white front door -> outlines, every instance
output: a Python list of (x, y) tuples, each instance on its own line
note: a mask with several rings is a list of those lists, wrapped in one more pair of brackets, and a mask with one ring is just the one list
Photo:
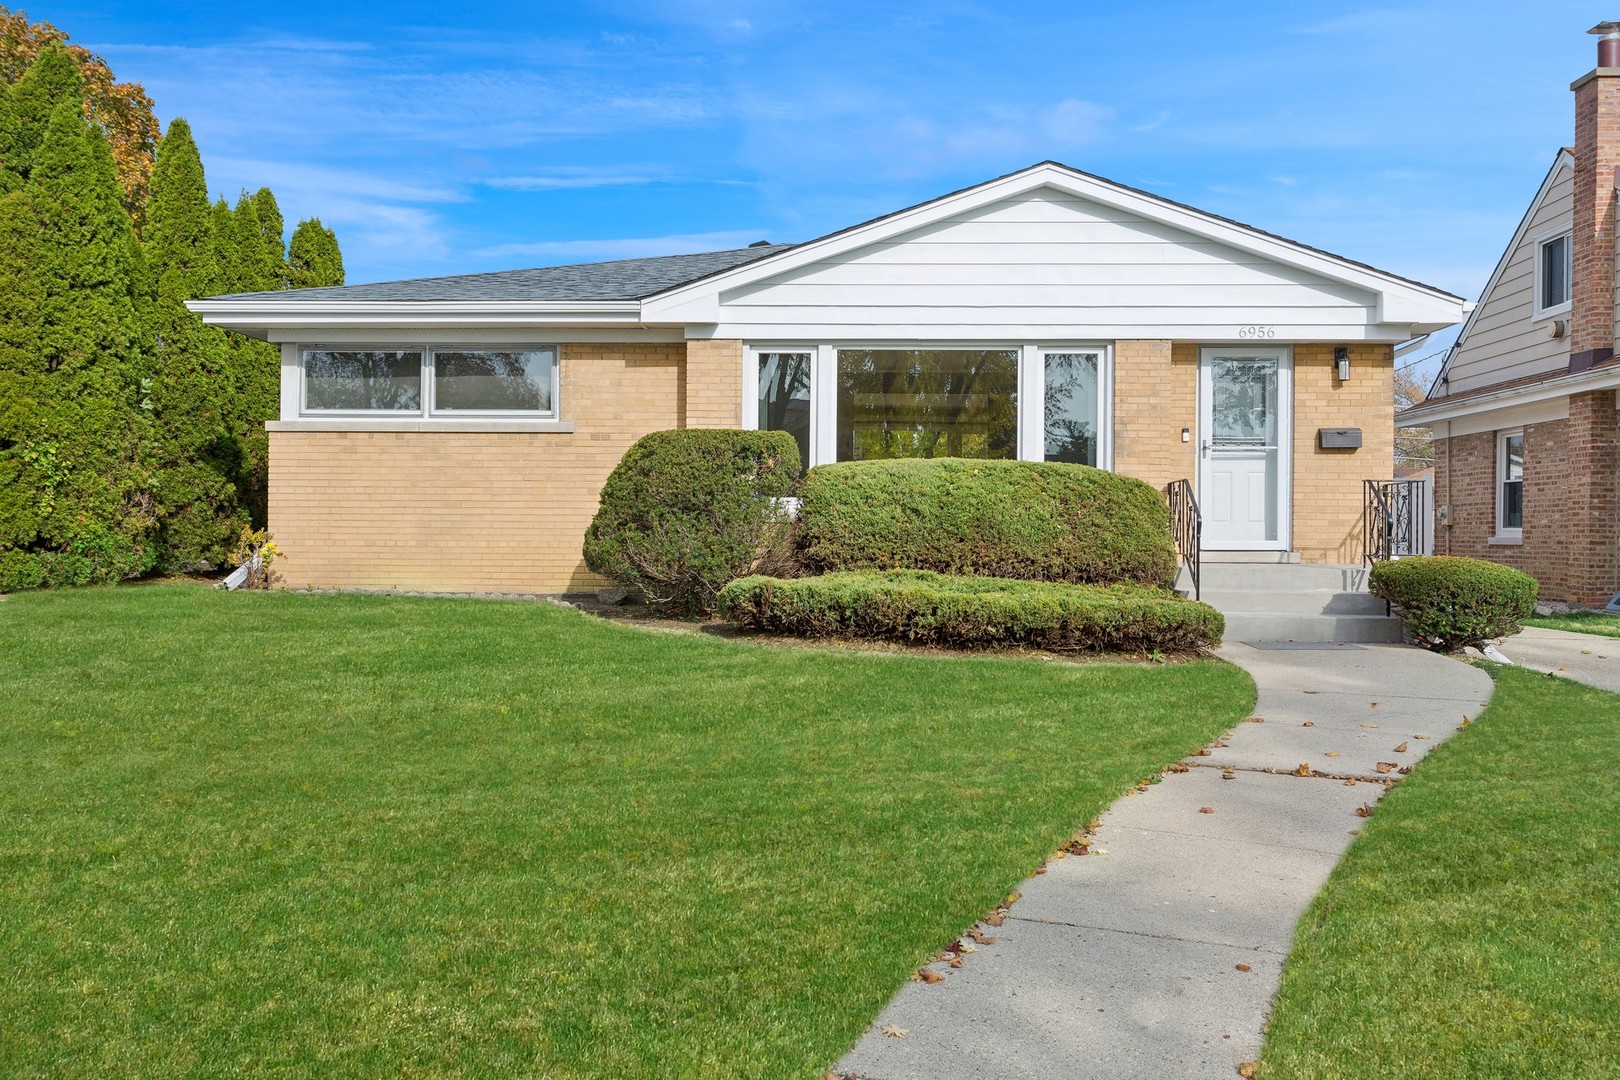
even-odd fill
[(1197, 495), (1203, 518), (1202, 547), (1217, 550), (1288, 550), (1289, 544), (1291, 401), (1291, 355), (1287, 349), (1203, 348), (1199, 367), (1199, 479)]

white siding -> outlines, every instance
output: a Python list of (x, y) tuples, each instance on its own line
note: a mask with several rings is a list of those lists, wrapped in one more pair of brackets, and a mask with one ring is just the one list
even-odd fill
[(1138, 337), (1233, 341), (1245, 325), (1273, 326), (1277, 340), (1378, 338), (1375, 294), (1052, 189), (1038, 189), (794, 271), (721, 293), (718, 335), (754, 339), (855, 340), (915, 336), (969, 340), (1041, 338), (1101, 340)]
[(1572, 171), (1567, 158), (1561, 158), (1540, 204), (1534, 207), (1513, 250), (1509, 253), (1498, 277), (1481, 301), (1465, 336), (1460, 340), (1448, 371), (1447, 393), (1455, 393), (1533, 374), (1553, 373), (1568, 368), (1569, 338), (1554, 339), (1549, 332), (1554, 318), (1569, 319), (1568, 313), (1541, 319), (1533, 318), (1537, 238), (1569, 221), (1572, 211)]

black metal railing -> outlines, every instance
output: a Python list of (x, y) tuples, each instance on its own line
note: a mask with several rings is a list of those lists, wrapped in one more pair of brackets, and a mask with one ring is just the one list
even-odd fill
[(1195, 601), (1201, 598), (1201, 571), (1200, 558), (1202, 521), (1199, 507), (1188, 479), (1172, 481), (1164, 490), (1172, 519), (1172, 534), (1177, 552), (1191, 579)]
[(1399, 557), (1422, 554), (1424, 536), (1421, 517), (1423, 505), (1421, 480), (1369, 480), (1364, 480), (1365, 522), (1364, 561), (1369, 564)]

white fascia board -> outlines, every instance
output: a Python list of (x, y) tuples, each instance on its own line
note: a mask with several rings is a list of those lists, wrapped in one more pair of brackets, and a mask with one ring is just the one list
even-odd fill
[(1553, 374), (1543, 381), (1472, 396), (1453, 402), (1440, 398), (1398, 413), (1395, 420), (1402, 426), (1426, 426), (1432, 423), (1457, 419), (1510, 407), (1551, 400), (1589, 391), (1620, 388), (1620, 366), (1589, 370), (1574, 376), (1561, 373)]
[(248, 332), (284, 327), (356, 326), (429, 327), (452, 323), (456, 325), (568, 324), (575, 323), (640, 325), (640, 304), (636, 301), (545, 303), (521, 301), (306, 301), (279, 299), (246, 301), (211, 299), (188, 301), (186, 307), (211, 325)]
[(1573, 169), (1574, 157), (1569, 148), (1561, 148), (1515, 230), (1479, 296), (1478, 301), (1467, 306), (1467, 317), (1446, 355), (1429, 388), (1431, 393), (1449, 373), (1453, 360), (1459, 353), (1481, 308), (1492, 294), (1524, 237), (1536, 212), (1544, 203), (1561, 168), (1567, 165)]
[(1463, 299), (1420, 285), (1206, 214), (1051, 164), (1044, 164), (756, 261), (715, 276), (643, 300), (644, 318), (702, 322), (719, 322), (721, 292), (794, 270), (1021, 193), (1045, 187), (1120, 210), (1283, 264), (1372, 292), (1404, 317), (1388, 320), (1440, 327), (1452, 325), (1464, 317)]

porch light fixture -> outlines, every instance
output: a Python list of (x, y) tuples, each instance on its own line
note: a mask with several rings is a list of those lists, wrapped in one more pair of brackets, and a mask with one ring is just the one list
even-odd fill
[(1335, 367), (1337, 379), (1341, 382), (1347, 382), (1350, 378), (1350, 364), (1349, 351), (1347, 347), (1336, 347), (1334, 354)]

